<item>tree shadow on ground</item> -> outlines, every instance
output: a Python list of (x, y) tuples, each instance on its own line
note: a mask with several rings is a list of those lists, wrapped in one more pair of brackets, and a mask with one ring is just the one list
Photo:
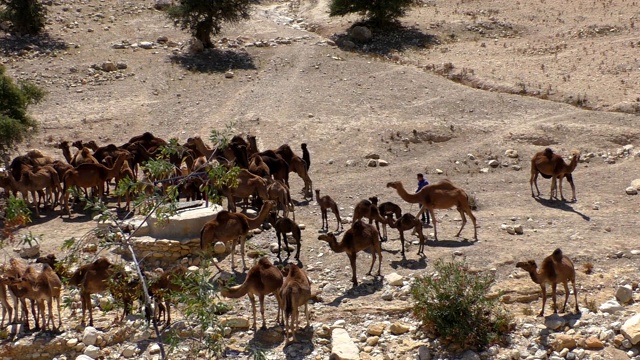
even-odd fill
[(171, 62), (177, 64), (190, 71), (206, 73), (217, 72), (225, 72), (231, 70), (256, 70), (257, 68), (254, 63), (253, 59), (248, 53), (234, 50), (212, 49), (207, 49), (202, 52), (197, 54), (184, 53), (174, 54), (170, 56)]
[(409, 49), (426, 49), (442, 43), (435, 35), (427, 34), (415, 27), (407, 27), (397, 22), (390, 23), (383, 26), (370, 24), (366, 22), (360, 22), (353, 25), (352, 28), (356, 26), (366, 26), (372, 31), (372, 39), (364, 43), (355, 40), (347, 33), (333, 35), (332, 39), (341, 50), (348, 51), (386, 56), (394, 52), (402, 52)]
[(47, 32), (36, 36), (21, 36), (10, 34), (5, 34), (4, 36), (0, 36), (0, 51), (4, 56), (17, 55), (23, 55), (33, 51), (46, 52), (69, 49), (69, 46), (62, 39), (51, 37)]
[(367, 278), (366, 280), (360, 281), (359, 285), (347, 290), (343, 295), (336, 298), (331, 302), (326, 305), (331, 306), (337, 307), (341, 304), (344, 299), (355, 299), (362, 296), (370, 295), (382, 289), (383, 287), (383, 276), (375, 276), (371, 279)]
[(425, 241), (425, 245), (432, 247), (442, 247), (451, 248), (466, 247), (471, 246), (475, 244), (475, 241), (469, 241), (465, 239), (463, 240), (437, 240), (439, 241), (431, 240), (427, 240)]
[(418, 260), (412, 259), (408, 259), (404, 258), (400, 260), (393, 260), (390, 265), (394, 270), (400, 267), (414, 270), (425, 269), (427, 266), (427, 259), (425, 256), (421, 256)]
[(554, 200), (546, 199), (538, 197), (533, 198), (540, 204), (547, 207), (575, 213), (580, 216), (586, 221), (590, 221), (590, 217), (576, 210), (571, 206), (570, 206), (568, 202), (561, 200)]

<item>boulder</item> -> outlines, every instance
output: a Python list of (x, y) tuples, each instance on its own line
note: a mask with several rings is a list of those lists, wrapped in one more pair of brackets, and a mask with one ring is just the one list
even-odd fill
[(373, 37), (372, 33), (370, 29), (364, 26), (354, 26), (350, 31), (350, 37), (354, 40), (358, 42), (365, 43), (371, 41), (372, 37)]
[(369, 159), (367, 162), (367, 166), (370, 167), (376, 167), (378, 165), (378, 161), (374, 159)]
[(600, 305), (599, 310), (604, 313), (608, 313), (612, 314), (619, 311), (623, 310), (625, 308), (617, 302), (619, 301), (614, 300), (610, 300)]
[(359, 350), (345, 329), (341, 328), (336, 328), (332, 330), (331, 347), (331, 354), (330, 359), (337, 360), (360, 360)]
[(154, 8), (158, 10), (164, 10), (172, 6), (173, 2), (172, 0), (155, 0)]
[(558, 334), (552, 344), (554, 350), (559, 352), (560, 351), (565, 348), (567, 348), (571, 350), (575, 348), (577, 345), (577, 343), (574, 337), (570, 335), (564, 334)]
[(640, 314), (637, 314), (627, 320), (622, 326), (620, 330), (623, 335), (634, 345), (638, 344), (640, 341)]
[(390, 327), (390, 332), (394, 335), (400, 335), (405, 333), (409, 331), (410, 330), (409, 325), (406, 324), (401, 322), (394, 322)]
[(248, 319), (244, 317), (234, 316), (228, 316), (230, 317), (226, 317), (220, 318), (220, 325), (224, 327), (225, 326), (230, 328), (239, 329), (248, 329), (250, 325), (249, 321)]
[(624, 286), (620, 286), (616, 291), (616, 292), (615, 296), (618, 301), (623, 304), (627, 304), (633, 300), (633, 293), (632, 289), (630, 285), (626, 285)]
[(550, 329), (555, 330), (562, 328), (566, 324), (566, 320), (562, 317), (557, 314), (552, 314), (554, 315), (548, 316), (545, 319), (545, 326)]
[(383, 323), (378, 323), (370, 325), (367, 329), (367, 333), (372, 336), (381, 336), (384, 331), (386, 327), (387, 326)]
[(385, 279), (388, 283), (389, 285), (394, 286), (403, 286), (403, 283), (404, 277), (396, 273), (390, 273), (392, 274), (385, 275)]
[(631, 186), (625, 189), (626, 194), (631, 195), (636, 195), (638, 194), (638, 190), (635, 187)]
[(604, 348), (604, 345), (602, 341), (595, 336), (590, 336), (585, 340), (585, 344), (586, 348), (590, 349), (599, 350)]
[(93, 359), (96, 359), (102, 356), (101, 351), (99, 347), (92, 345), (90, 345), (86, 347), (83, 352), (84, 354), (85, 355)]
[(118, 70), (117, 69), (117, 65), (110, 61), (103, 62), (101, 69), (106, 72), (110, 72)]
[(517, 151), (513, 149), (509, 149), (505, 151), (505, 156), (509, 157), (510, 158), (518, 158), (518, 156), (519, 156)]
[(90, 345), (95, 345), (97, 338), (100, 333), (100, 332), (93, 327), (89, 326), (85, 328), (83, 332), (82, 341), (85, 345), (89, 346)]

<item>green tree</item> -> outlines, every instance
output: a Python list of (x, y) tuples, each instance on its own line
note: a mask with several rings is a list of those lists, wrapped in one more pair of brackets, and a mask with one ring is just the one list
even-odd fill
[(15, 84), (12, 79), (5, 74), (5, 68), (0, 64), (0, 156), (6, 161), (10, 150), (13, 146), (22, 141), (37, 128), (37, 121), (27, 114), (27, 107), (32, 104), (37, 103), (43, 99), (45, 92), (33, 84), (26, 82), (22, 82)]
[(357, 13), (367, 18), (370, 22), (379, 24), (393, 21), (400, 17), (405, 15), (407, 9), (413, 5), (417, 4), (417, 0), (331, 0), (330, 7), (330, 16), (344, 16), (353, 13)]
[(4, 5), (4, 10), (1, 15), (2, 18), (11, 21), (15, 32), (21, 34), (36, 35), (44, 29), (45, 23), (46, 9), (40, 1), (36, 0), (0, 0), (0, 4)]
[(168, 9), (168, 16), (178, 25), (183, 29), (189, 29), (193, 37), (201, 41), (205, 48), (212, 48), (213, 44), (211, 40), (211, 35), (215, 35), (219, 33), (223, 22), (228, 22), (232, 23), (249, 18), (250, 5), (255, 0), (179, 0), (178, 4)]

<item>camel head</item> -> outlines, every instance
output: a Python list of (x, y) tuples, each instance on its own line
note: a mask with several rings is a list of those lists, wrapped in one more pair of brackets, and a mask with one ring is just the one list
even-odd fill
[(76, 147), (79, 151), (80, 150), (84, 147), (83, 141), (81, 140), (77, 140), (72, 143), (72, 146)]
[(398, 187), (402, 186), (401, 182), (396, 181), (394, 182), (388, 182), (386, 186), (387, 188), (391, 188), (398, 189)]
[(56, 148), (60, 149), (64, 149), (69, 148), (69, 142), (67, 141), (63, 141), (59, 143), (56, 147)]
[(42, 263), (47, 264), (52, 267), (54, 267), (57, 262), (57, 259), (55, 255), (53, 254), (48, 254), (50, 255), (42, 256), (36, 259), (36, 263)]
[(324, 241), (330, 244), (332, 243), (336, 243), (338, 241), (333, 233), (326, 233), (328, 234), (323, 234), (318, 236), (318, 240)]
[(526, 271), (532, 273), (530, 272), (535, 272), (537, 269), (537, 265), (535, 261), (533, 260), (527, 260), (529, 261), (522, 262), (518, 262), (516, 265), (517, 268), (521, 268)]
[(371, 197), (368, 198), (368, 199), (372, 204), (377, 206), (377, 205), (379, 201), (379, 199), (375, 196)]

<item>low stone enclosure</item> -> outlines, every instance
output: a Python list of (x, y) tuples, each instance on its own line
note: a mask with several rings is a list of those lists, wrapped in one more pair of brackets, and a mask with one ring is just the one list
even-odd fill
[[(160, 222), (155, 215), (150, 216), (147, 222), (140, 227), (133, 238), (133, 249), (138, 260), (142, 263), (149, 266), (163, 267), (179, 263), (187, 265), (198, 265), (200, 261), (200, 232), (204, 224), (208, 221), (215, 218), (218, 212), (222, 210), (221, 206), (213, 204), (207, 207), (203, 203), (198, 206), (180, 209), (176, 215), (170, 217), (168, 221)], [(130, 227), (135, 228), (141, 224), (142, 218), (134, 218), (126, 222)]]

